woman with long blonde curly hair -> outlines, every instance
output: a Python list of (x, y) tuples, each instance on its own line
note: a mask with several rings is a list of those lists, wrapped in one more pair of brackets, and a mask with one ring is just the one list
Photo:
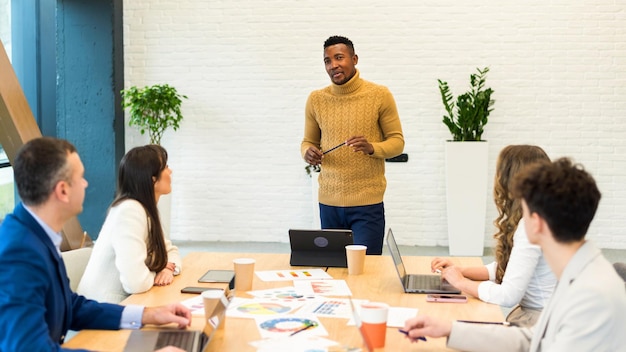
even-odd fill
[(465, 267), (455, 266), (451, 260), (446, 258), (437, 258), (432, 261), (430, 268), (434, 271), (441, 270), (443, 278), (459, 289), (475, 296), (484, 301), (508, 307), (515, 307), (507, 317), (507, 321), (528, 327), (535, 323), (542, 309), (547, 302), (556, 283), (556, 279), (544, 259), (540, 248), (529, 243), (525, 232), (520, 201), (512, 197), (510, 191), (513, 179), (523, 168), (533, 163), (550, 161), (544, 150), (539, 147), (530, 145), (509, 145), (500, 152), (497, 162), (494, 184), (494, 201), (499, 215), (494, 221), (497, 231), (493, 236), (496, 241), (494, 262), (481, 267)]

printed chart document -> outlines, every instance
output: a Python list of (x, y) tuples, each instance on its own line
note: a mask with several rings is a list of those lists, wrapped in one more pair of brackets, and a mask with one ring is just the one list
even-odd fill
[(327, 351), (329, 346), (338, 345), (337, 342), (318, 336), (302, 334), (295, 334), (297, 335), (266, 339), (250, 342), (253, 347), (257, 348), (257, 352), (274, 352), (279, 351), (300, 352), (323, 351)]
[(291, 313), (306, 303), (305, 301), (291, 300), (268, 300), (260, 298), (248, 299), (249, 298), (234, 297), (231, 302), (226, 312), (227, 317), (248, 318), (252, 318), (283, 315)]
[(318, 296), (313, 294), (304, 294), (298, 291), (292, 286), (283, 287), (261, 290), (248, 291), (247, 293), (257, 298), (272, 300), (287, 300), (308, 301), (318, 299)]
[(260, 335), (264, 338), (273, 338), (299, 335), (306, 336), (326, 336), (329, 334), (315, 315), (299, 315), (285, 315), (274, 317), (258, 317), (255, 319)]
[(204, 309), (204, 305), (202, 295), (197, 295), (192, 298), (179, 302), (190, 310), (192, 315), (201, 315), (203, 316), (205, 314)]
[(301, 280), (324, 279), (332, 279), (332, 277), (322, 269), (306, 269), (302, 270), (284, 270), (262, 271), (255, 271), (256, 275), (263, 281), (284, 281)]
[[(298, 310), (298, 314), (313, 314), (319, 317), (342, 318), (349, 319), (353, 317), (349, 299), (337, 298), (324, 298), (317, 301), (313, 301), (308, 303)], [(357, 305), (367, 302), (367, 300), (353, 300), (354, 304)]]
[(345, 280), (307, 280), (305, 281), (294, 281), (294, 286), (297, 292), (306, 295), (338, 296), (353, 296)]

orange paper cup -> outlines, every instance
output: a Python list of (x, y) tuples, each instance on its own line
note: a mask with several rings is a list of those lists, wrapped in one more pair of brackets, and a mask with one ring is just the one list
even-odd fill
[(384, 303), (374, 302), (362, 303), (360, 313), (362, 324), (361, 329), (366, 338), (371, 344), (373, 348), (381, 348), (385, 346), (386, 331), (386, 327), (389, 306)]

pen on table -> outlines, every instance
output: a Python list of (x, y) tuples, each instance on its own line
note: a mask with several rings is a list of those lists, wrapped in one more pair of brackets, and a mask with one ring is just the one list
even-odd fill
[(330, 149), (323, 152), (322, 154), (326, 154), (333, 151), (334, 150), (342, 146), (346, 145), (345, 141), (344, 143), (343, 141), (342, 143)]
[(518, 326), (514, 323), (506, 322), (493, 322), (481, 321), (461, 320), (457, 320), (458, 322), (476, 324), (484, 324), (493, 325), (512, 326)]
[[(405, 334), (407, 336), (409, 336), (409, 332), (401, 329), (398, 329), (399, 332)], [(415, 338), (415, 339), (423, 341), (427, 341), (427, 339), (423, 336), (422, 336)]]
[(296, 334), (306, 330), (315, 326), (314, 324), (309, 324), (304, 327), (296, 331), (292, 332), (289, 336), (292, 336)]

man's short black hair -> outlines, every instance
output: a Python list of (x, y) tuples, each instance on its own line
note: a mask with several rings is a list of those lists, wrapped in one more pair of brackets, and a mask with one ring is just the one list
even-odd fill
[(541, 163), (532, 165), (522, 171), (517, 175), (513, 191), (515, 197), (522, 198), (526, 203), (530, 212), (539, 214), (547, 223), (556, 241), (562, 243), (580, 242), (584, 237), (595, 214), (600, 200), (601, 194), (592, 176), (579, 164), (575, 164), (568, 158), (561, 158), (551, 163)]
[(350, 49), (352, 54), (354, 54), (355, 53), (354, 46), (352, 41), (346, 37), (340, 36), (330, 36), (324, 43), (324, 49), (325, 49), (330, 46), (338, 44), (344, 44)]
[(65, 140), (49, 137), (41, 137), (29, 141), (20, 148), (13, 164), (14, 179), (17, 187), (18, 193), (24, 204), (34, 206), (44, 203), (52, 192), (57, 183), (62, 180), (69, 181), (72, 171), (67, 160), (69, 153), (76, 153), (76, 149), (72, 144)]

